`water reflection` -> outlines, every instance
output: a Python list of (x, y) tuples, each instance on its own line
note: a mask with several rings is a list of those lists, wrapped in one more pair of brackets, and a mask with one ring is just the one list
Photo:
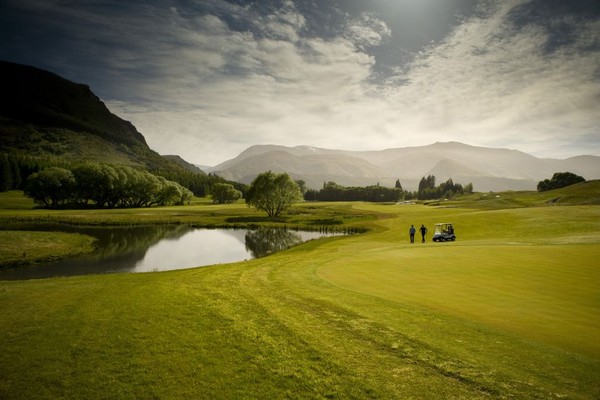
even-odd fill
[(0, 271), (0, 280), (45, 278), (49, 277), (120, 272), (143, 272), (179, 269), (233, 262), (262, 257), (291, 247), (308, 240), (328, 235), (316, 232), (293, 231), (278, 229), (238, 230), (216, 229), (200, 229), (179, 225), (116, 227), (85, 227), (51, 224), (5, 226), (0, 229), (74, 232), (86, 234), (97, 238), (96, 244), (97, 250), (92, 254), (50, 263)]
[(258, 230), (246, 232), (245, 241), (246, 249), (248, 249), (255, 258), (263, 257), (278, 251), (284, 250), (303, 242), (303, 240), (299, 233), (281, 229), (258, 229)]

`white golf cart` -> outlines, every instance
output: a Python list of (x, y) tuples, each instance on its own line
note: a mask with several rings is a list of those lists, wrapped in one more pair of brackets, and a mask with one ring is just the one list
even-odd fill
[(453, 227), (452, 223), (439, 223), (435, 225), (434, 232), (432, 239), (435, 242), (454, 241), (456, 238), (454, 231), (454, 227)]

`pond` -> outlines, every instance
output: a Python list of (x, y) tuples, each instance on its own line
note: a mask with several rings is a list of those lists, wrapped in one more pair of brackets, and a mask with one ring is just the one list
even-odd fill
[(75, 232), (92, 236), (97, 239), (95, 243), (97, 249), (94, 253), (49, 263), (26, 266), (0, 271), (0, 280), (17, 280), (91, 274), (129, 272), (133, 273), (182, 269), (224, 263), (236, 262), (265, 256), (294, 246), (306, 241), (335, 234), (329, 233), (262, 228), (253, 230), (241, 229), (203, 229), (182, 225), (115, 227), (87, 227), (53, 224), (20, 225), (0, 228), (0, 229)]

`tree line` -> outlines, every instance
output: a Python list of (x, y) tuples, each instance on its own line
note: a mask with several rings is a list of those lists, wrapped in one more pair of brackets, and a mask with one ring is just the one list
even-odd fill
[(37, 204), (50, 208), (57, 208), (70, 206), (81, 207), (112, 208), (119, 207), (147, 207), (155, 205), (180, 205), (188, 202), (193, 196), (192, 192), (178, 183), (142, 170), (137, 170), (131, 167), (88, 163), (78, 165), (72, 168), (49, 167), (32, 174), (27, 178), (24, 189), (25, 195), (33, 199)]
[[(0, 192), (4, 192), (10, 190), (23, 190), (27, 178), (32, 174), (39, 171), (44, 168), (50, 166), (58, 166), (56, 162), (31, 156), (12, 155), (1, 153), (0, 156)], [(61, 163), (60, 166), (66, 166), (66, 163)]]
[(437, 186), (435, 185), (436, 179), (432, 174), (426, 177), (428, 178), (422, 177), (419, 183), (418, 190), (415, 197), (421, 200), (427, 200), (445, 198), (451, 198), (457, 195), (473, 192), (473, 185), (470, 183), (464, 186), (458, 183), (454, 183), (451, 178)]
[(357, 201), (380, 202), (396, 202), (402, 199), (403, 191), (401, 188), (390, 188), (377, 185), (362, 187), (346, 187), (333, 182), (325, 182), (321, 190), (307, 189), (304, 195), (304, 199), (308, 201)]
[(346, 187), (333, 182), (325, 182), (322, 189), (318, 190), (311, 189), (305, 190), (304, 199), (308, 201), (357, 201), (380, 202), (396, 202), (402, 200), (408, 200), (415, 199), (424, 200), (444, 198), (450, 198), (456, 195), (467, 193), (472, 193), (474, 186), (470, 183), (463, 187), (461, 184), (455, 183), (450, 179), (435, 187), (435, 176), (429, 175), (427, 178), (423, 177), (419, 183), (418, 192), (404, 191), (399, 180), (396, 181), (395, 187), (392, 188), (380, 186), (379, 184), (365, 187)]
[[(57, 167), (66, 169), (70, 169), (73, 163), (65, 159), (56, 157), (36, 156), (0, 153), (0, 192), (11, 190), (24, 190), (26, 182), (29, 176), (44, 169), (51, 167)], [(170, 181), (176, 182), (189, 190), (197, 197), (204, 197), (212, 194), (214, 186), (218, 184), (229, 183), (244, 194), (247, 189), (247, 185), (234, 182), (229, 182), (223, 178), (211, 174), (205, 175), (185, 170), (181, 168), (166, 169), (157, 167), (149, 170), (153, 175), (160, 176)]]

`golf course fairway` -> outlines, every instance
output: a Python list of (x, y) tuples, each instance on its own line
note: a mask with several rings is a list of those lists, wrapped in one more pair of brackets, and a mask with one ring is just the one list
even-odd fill
[[(471, 202), (453, 202), (450, 207), (417, 204), (321, 203), (297, 205), (296, 215), (311, 208), (373, 216), (349, 223), (370, 228), (366, 233), (317, 240), (264, 258), (237, 263), (158, 273), (97, 275), (24, 281), (0, 281), (0, 399), (490, 399), (600, 399), (600, 206), (594, 205), (506, 207), (473, 207)], [(182, 211), (188, 223), (195, 215), (249, 213), (240, 204), (215, 208), (194, 206)], [(457, 242), (431, 243), (432, 226), (441, 221), (455, 224)], [(426, 243), (409, 243), (409, 225), (429, 227)], [(4, 211), (0, 215), (24, 213), (29, 219), (37, 215), (31, 210)], [(156, 215), (173, 212), (171, 208), (152, 210)]]

